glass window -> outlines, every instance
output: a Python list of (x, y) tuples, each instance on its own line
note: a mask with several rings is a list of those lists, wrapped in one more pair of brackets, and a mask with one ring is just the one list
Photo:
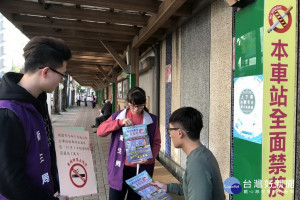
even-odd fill
[(118, 94), (117, 92), (118, 95), (118, 98), (121, 99), (122, 99), (122, 82), (118, 82), (117, 86), (118, 90)]
[(128, 88), (128, 79), (127, 79), (123, 81), (123, 99), (126, 99), (127, 98)]

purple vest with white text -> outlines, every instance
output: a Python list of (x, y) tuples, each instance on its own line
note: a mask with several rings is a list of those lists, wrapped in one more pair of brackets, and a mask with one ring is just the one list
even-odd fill
[[(48, 144), (48, 140), (46, 132), (42, 115), (37, 111), (33, 105), (21, 102), (16, 101), (4, 100), (0, 100), (0, 108), (5, 108), (10, 110), (14, 112), (18, 117), (23, 127), (24, 132), (26, 139), (26, 167), (25, 172), (28, 177), (32, 182), (34, 184), (44, 189), (50, 193), (50, 194), (54, 194), (54, 188), (52, 176), (51, 171), (51, 165), (50, 150)], [(0, 199), (7, 199), (0, 195)]]

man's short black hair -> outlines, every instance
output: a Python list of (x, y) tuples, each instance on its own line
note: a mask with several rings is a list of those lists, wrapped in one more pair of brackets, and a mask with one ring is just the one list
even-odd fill
[(178, 127), (176, 128), (181, 128), (187, 131), (187, 134), (190, 139), (195, 141), (200, 139), (200, 133), (203, 127), (203, 119), (202, 121), (203, 116), (197, 109), (190, 107), (183, 107), (178, 109), (172, 113), (170, 119), (169, 118), (169, 123), (172, 123), (172, 125), (178, 125), (182, 127)]
[(26, 45), (23, 50), (24, 50), (24, 54), (23, 55), (25, 59), (25, 73), (28, 72), (34, 72), (37, 70), (42, 67), (47, 67), (45, 66), (51, 67), (55, 69), (62, 67), (63, 63), (63, 61), (68, 61), (71, 57), (71, 52), (70, 50), (63, 40), (57, 38), (42, 36), (36, 36), (31, 39)]

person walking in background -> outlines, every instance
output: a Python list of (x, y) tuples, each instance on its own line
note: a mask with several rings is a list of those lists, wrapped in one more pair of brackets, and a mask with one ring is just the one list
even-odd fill
[(167, 129), (175, 148), (180, 148), (187, 154), (186, 169), (183, 179), (183, 183), (179, 184), (175, 183), (171, 183), (166, 185), (157, 181), (153, 183), (167, 192), (185, 196), (185, 200), (225, 200), (222, 178), (217, 160), (210, 150), (205, 147), (200, 141), (200, 133), (203, 127), (202, 114), (197, 110), (191, 107), (183, 107), (173, 112), (169, 120), (169, 127)]
[(96, 96), (95, 97), (94, 93), (93, 91), (91, 96), (92, 98), (92, 102), (91, 100), (92, 104), (92, 108), (94, 109), (96, 105), (97, 101)]
[(80, 93), (78, 93), (76, 97), (77, 106), (80, 106), (81, 100)]
[[(152, 178), (154, 167), (155, 159), (159, 152), (161, 140), (158, 125), (158, 119), (155, 115), (148, 113), (148, 109), (145, 107), (146, 99), (146, 95), (143, 89), (135, 86), (134, 88), (130, 89), (127, 95), (127, 100), (129, 107), (115, 113), (105, 121), (101, 123), (97, 130), (97, 135), (104, 137), (111, 134), (111, 141), (108, 159), (108, 182), (110, 187), (109, 194), (109, 200), (124, 200), (126, 194), (127, 192), (127, 200), (139, 200), (142, 198), (128, 186), (125, 181), (126, 180), (136, 175), (137, 168), (137, 164), (140, 164), (139, 172), (146, 170)], [(130, 163), (127, 161), (122, 129), (123, 126), (129, 126), (138, 125), (141, 124), (146, 124), (150, 141), (150, 145), (152, 150), (153, 158), (146, 160), (141, 160), (135, 163)]]
[(71, 57), (71, 51), (62, 40), (54, 38), (39, 36), (31, 39), (24, 48), (25, 68), (25, 74), (9, 72), (4, 75), (0, 88), (0, 175), (0, 199), (5, 200), (9, 199), (14, 200), (64, 200), (69, 198), (65, 196), (54, 197), (54, 195), (59, 189), (58, 177), (55, 148), (53, 137), (53, 131), (46, 103), (47, 97), (46, 93), (52, 93), (58, 85), (65, 77), (67, 62)]
[(87, 95), (88, 94), (84, 93), (84, 101), (86, 107), (87, 105)]

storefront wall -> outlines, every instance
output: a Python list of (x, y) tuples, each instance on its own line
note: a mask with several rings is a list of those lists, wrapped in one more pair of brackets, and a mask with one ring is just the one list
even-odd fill
[(153, 70), (154, 72), (153, 68), (151, 69), (145, 73), (141, 75), (140, 74), (139, 81), (139, 86), (145, 90), (146, 94), (146, 105), (149, 110), (150, 113), (153, 113), (153, 97), (154, 99), (153, 92), (153, 88), (154, 82), (153, 84), (154, 79)]
[(232, 114), (231, 110), (232, 78), (232, 19), (232, 9), (227, 5), (225, 1), (217, 0), (211, 6), (211, 42), (210, 65), (210, 103), (209, 126), (209, 149), (213, 152), (217, 159), (219, 164), (223, 180), (224, 180), (230, 176), (230, 156), (231, 134), (231, 118)]
[[(181, 107), (181, 28), (178, 28), (172, 35), (172, 77), (171, 75), (172, 83), (172, 91), (171, 112), (173, 112), (179, 108)], [(174, 146), (172, 143), (171, 148), (171, 159), (175, 161), (176, 163), (180, 165), (181, 163), (181, 155), (182, 151), (179, 149), (174, 148)]]
[[(190, 106), (195, 108), (199, 110), (203, 115), (203, 128), (200, 135), (200, 140), (207, 148), (209, 139), (208, 135), (209, 125), (209, 111), (210, 101), (209, 97), (210, 77), (209, 73), (210, 69), (210, 47), (211, 43), (210, 18), (210, 7), (208, 7), (203, 9), (186, 23), (182, 27), (182, 39), (181, 81), (181, 106)], [(186, 157), (184, 153), (182, 153), (181, 160), (181, 165), (184, 169), (186, 165)]]
[[(217, 0), (211, 5), (201, 10), (179, 28), (171, 34), (172, 45), (171, 78), (171, 97), (169, 97), (166, 73), (166, 69), (168, 45), (167, 39), (161, 43), (161, 59), (160, 82), (160, 127), (162, 138), (162, 144), (160, 157), (180, 179), (186, 166), (186, 157), (185, 153), (177, 149), (171, 144), (170, 156), (166, 153), (167, 143), (166, 129), (167, 113), (166, 107), (169, 106), (166, 99), (171, 98), (171, 112), (183, 106), (190, 106), (199, 110), (203, 115), (204, 127), (201, 133), (200, 141), (215, 154), (220, 165), (222, 175), (223, 179), (229, 177), (230, 165), (231, 110), (232, 50), (232, 9), (222, 0)], [(222, 27), (220, 25), (221, 21)]]
[[(146, 105), (150, 112), (150, 113), (154, 113), (153, 106), (155, 94), (154, 96), (154, 83), (155, 79), (154, 72), (154, 62), (147, 62), (145, 61), (147, 58), (154, 57), (154, 53), (153, 50), (150, 50), (149, 52), (140, 59), (140, 69), (139, 82), (139, 86), (145, 90), (146, 94)], [(148, 69), (147, 70), (147, 71), (144, 70)]]
[(161, 147), (160, 151), (161, 151), (164, 156), (165, 154), (165, 141), (166, 129), (167, 127), (165, 126), (166, 122), (166, 117), (165, 119), (166, 114), (165, 109), (166, 111), (166, 106), (165, 101), (166, 97), (165, 76), (165, 68), (166, 58), (165, 54), (166, 50), (166, 43), (164, 40), (161, 44), (160, 51), (160, 55), (161, 59), (160, 64), (160, 92), (159, 96), (160, 98), (159, 100), (160, 104), (159, 111), (160, 109), (159, 116), (159, 126), (161, 134)]

